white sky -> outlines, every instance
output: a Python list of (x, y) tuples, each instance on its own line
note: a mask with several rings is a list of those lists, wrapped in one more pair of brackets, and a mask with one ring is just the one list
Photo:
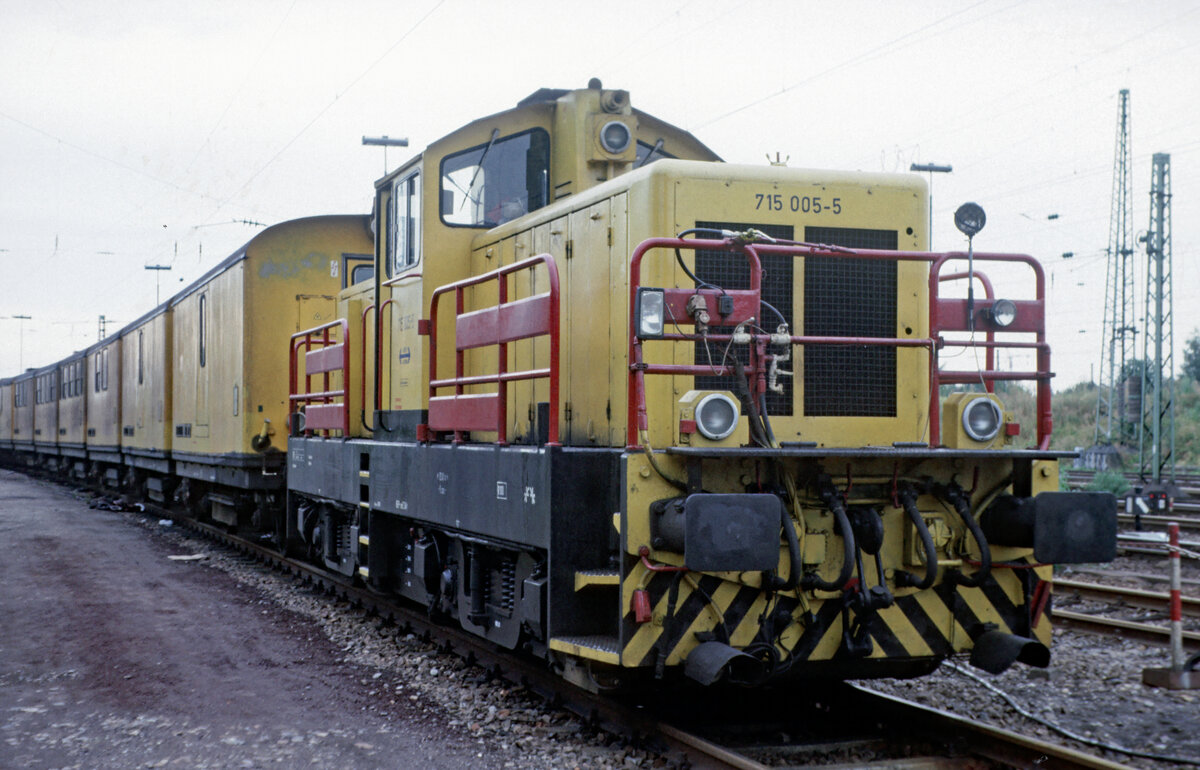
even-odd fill
[[(1176, 348), (1200, 326), (1200, 232), (1200, 4), (1178, 0), (816, 2), (751, 0), (477, 2), (473, 0), (398, 0), (333, 3), (323, 0), (252, 0), (167, 3), (144, 0), (0, 0), (0, 373), (50, 363), (94, 342), (101, 313), (114, 331), (154, 306), (156, 277), (164, 298), (248, 240), (257, 229), (236, 220), (272, 223), (309, 214), (369, 212), (373, 181), (385, 170), (382, 149), (361, 146), (362, 135), (408, 136), (416, 149), (472, 119), (508, 108), (539, 87), (577, 88), (593, 76), (630, 91), (634, 106), (689, 129), (728, 161), (759, 164), (778, 151), (794, 166), (896, 171), (920, 161), (953, 164), (954, 172), (934, 177), (934, 248), (959, 248), (951, 214), (960, 202), (976, 200), (989, 215), (977, 249), (1028, 252), (1042, 260), (1051, 277), (1051, 339), (1057, 389), (1088, 378), (1099, 357), (1119, 89), (1130, 88), (1134, 232), (1148, 227), (1151, 154), (1171, 153)], [(390, 169), (410, 151), (390, 149)]]

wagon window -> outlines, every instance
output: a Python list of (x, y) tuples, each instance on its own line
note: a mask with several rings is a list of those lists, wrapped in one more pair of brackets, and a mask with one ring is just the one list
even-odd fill
[(199, 354), (199, 367), (206, 367), (206, 294), (201, 294), (199, 299), (198, 324)]
[(544, 206), (548, 199), (549, 171), (549, 135), (544, 129), (535, 129), (500, 139), (497, 128), (488, 142), (446, 157), (441, 164), (440, 216), (447, 225), (474, 227), (493, 227)]
[(343, 254), (342, 289), (373, 279), (374, 274), (374, 255), (362, 254)]
[(352, 268), (350, 280), (351, 285), (366, 281), (374, 277), (374, 264), (364, 264), (362, 265), (357, 265)]
[(143, 336), (144, 330), (138, 330), (137, 379), (138, 385), (142, 385), (144, 381), (144, 343)]

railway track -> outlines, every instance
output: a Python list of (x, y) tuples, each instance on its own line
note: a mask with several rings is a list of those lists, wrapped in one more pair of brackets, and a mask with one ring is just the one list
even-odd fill
[[(1071, 593), (1081, 598), (1159, 611), (1165, 613), (1169, 611), (1169, 593), (1115, 586), (1061, 578), (1055, 578), (1054, 583), (1055, 594)], [(1200, 598), (1184, 595), (1182, 599), (1182, 615), (1190, 617), (1200, 617)]]
[[(1169, 645), (1169, 630), (1164, 627), (1151, 624), (1065, 610), (1057, 609), (1051, 614), (1057, 627), (1105, 636), (1124, 638), (1165, 647)], [(1200, 633), (1192, 631), (1183, 631), (1183, 648), (1189, 652), (1200, 651)]]
[[(1173, 522), (1178, 523), (1181, 530), (1191, 532), (1200, 532), (1200, 518), (1188, 518), (1177, 516), (1144, 515), (1140, 517), (1140, 522), (1143, 528), (1166, 529), (1167, 525)], [(1118, 523), (1132, 529), (1137, 522), (1137, 517), (1131, 514), (1120, 513), (1118, 517)]]
[[(1077, 750), (1024, 736), (842, 682), (823, 689), (821, 699), (798, 704), (792, 688), (765, 699), (763, 712), (748, 711), (744, 701), (760, 697), (744, 690), (724, 694), (695, 690), (682, 699), (677, 692), (664, 695), (644, 692), (618, 697), (595, 695), (568, 684), (539, 661), (513, 656), (459, 629), (432, 623), (425, 614), (303, 562), (281, 555), (269, 546), (237, 537), (228, 531), (161, 509), (153, 509), (153, 514), (173, 519), (180, 525), (223, 544), (260, 563), (285, 572), (359, 608), (486, 670), (491, 676), (508, 680), (583, 718), (589, 725), (656, 749), (676, 768), (752, 768), (805, 766), (818, 760), (823, 767), (937, 768), (978, 767), (980, 759), (1007, 767), (1069, 768), (1115, 768), (1124, 766)], [(844, 764), (828, 764), (830, 757), (845, 758)]]
[[(1168, 626), (1110, 617), (1102, 614), (1078, 612), (1055, 607), (1052, 614), (1056, 626), (1095, 634), (1125, 638), (1161, 646), (1170, 646), (1170, 632)], [(1164, 617), (1168, 616), (1170, 596), (1166, 593), (1142, 590), (1060, 578), (1053, 581), (1056, 595), (1071, 594), (1082, 599), (1100, 602), (1109, 606), (1133, 607), (1162, 613)], [(1200, 618), (1200, 599), (1193, 596), (1182, 596), (1182, 613), (1184, 617)], [(1183, 637), (1185, 650), (1200, 650), (1200, 632), (1185, 631)]]

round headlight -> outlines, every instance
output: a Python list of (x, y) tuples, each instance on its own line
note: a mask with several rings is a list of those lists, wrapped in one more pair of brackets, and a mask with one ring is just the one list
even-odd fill
[(601, 128), (599, 136), (601, 145), (606, 152), (613, 154), (621, 154), (629, 147), (632, 138), (629, 128), (621, 121), (610, 121)]
[(962, 419), (964, 430), (971, 439), (980, 442), (991, 441), (999, 433), (1002, 417), (1000, 409), (995, 402), (987, 398), (978, 398), (969, 402), (964, 410)]
[(714, 393), (705, 396), (699, 401), (694, 411), (694, 415), (698, 430), (705, 437), (711, 440), (721, 440), (732, 434), (737, 426), (740, 414), (739, 406), (732, 398), (724, 394)]
[(995, 300), (990, 310), (990, 317), (995, 326), (1003, 328), (1012, 324), (1016, 316), (1016, 309), (1015, 305), (1012, 301), (1005, 299)]

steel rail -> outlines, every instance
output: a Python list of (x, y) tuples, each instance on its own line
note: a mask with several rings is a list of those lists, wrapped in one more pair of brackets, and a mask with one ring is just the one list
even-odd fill
[[(1169, 594), (1138, 589), (1056, 578), (1053, 583), (1056, 594), (1062, 591), (1067, 591), (1082, 598), (1168, 612), (1170, 599)], [(1191, 617), (1200, 617), (1200, 598), (1189, 596), (1182, 596), (1182, 614)]]
[[(1174, 522), (1179, 524), (1181, 530), (1200, 531), (1200, 518), (1195, 518), (1176, 516), (1142, 515), (1140, 521), (1143, 526), (1160, 527), (1164, 528), (1170, 523)], [(1133, 525), (1137, 519), (1133, 514), (1118, 513), (1118, 522), (1127, 525)]]
[(893, 696), (875, 692), (864, 686), (852, 684), (854, 688), (884, 702), (899, 724), (915, 724), (924, 725), (938, 735), (958, 735), (966, 738), (973, 752), (1009, 767), (1049, 769), (1056, 768), (1091, 768), (1097, 770), (1116, 770), (1127, 766), (1078, 750), (984, 723), (977, 719), (963, 717), (935, 708), (910, 702)]
[[(1166, 627), (1087, 614), (1055, 608), (1051, 614), (1052, 621), (1058, 627), (1092, 634), (1129, 639), (1158, 646), (1170, 646), (1170, 631)], [(1183, 631), (1183, 643), (1186, 650), (1193, 651), (1200, 651), (1200, 632)]]

